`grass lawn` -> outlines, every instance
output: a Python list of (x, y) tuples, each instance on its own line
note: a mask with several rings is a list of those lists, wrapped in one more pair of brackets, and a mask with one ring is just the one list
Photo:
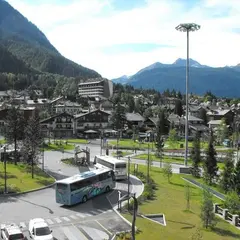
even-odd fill
[[(184, 158), (180, 157), (175, 157), (177, 156), (172, 157), (164, 156), (163, 160), (162, 161), (167, 163), (171, 163), (184, 164)], [(132, 158), (147, 160), (148, 156), (147, 154), (140, 154), (135, 156)], [(150, 154), (150, 160), (156, 161), (160, 161), (160, 158), (156, 156), (154, 155), (156, 154)], [(218, 165), (219, 169), (221, 169), (222, 170), (224, 166), (224, 163), (219, 162)], [(188, 159), (188, 162), (191, 166), (192, 162), (191, 159)]]
[[(131, 139), (121, 139), (118, 144), (120, 148), (121, 147), (132, 148), (132, 149), (137, 148), (144, 149), (148, 148), (148, 143), (145, 143), (135, 142)], [(117, 140), (111, 140), (113, 141), (109, 141), (109, 145), (112, 145), (117, 146)], [(151, 142), (149, 144), (151, 149), (153, 147), (155, 150), (155, 144)]]
[[(121, 151), (121, 156), (124, 157), (128, 155), (133, 154), (133, 152), (129, 151)], [(116, 152), (112, 152), (112, 154), (111, 155), (115, 157), (116, 155), (117, 157), (117, 153)]]
[[(34, 171), (34, 179), (32, 179), (31, 174), (31, 166), (26, 165), (24, 164), (20, 164), (16, 165), (8, 163), (7, 166), (7, 181), (8, 191), (12, 190), (15, 192), (21, 192), (39, 188), (52, 184), (55, 180), (47, 175), (42, 170), (35, 166)], [(2, 162), (0, 165), (0, 186), (1, 192), (4, 188), (4, 166)]]
[(6, 140), (4, 139), (0, 139), (0, 144), (5, 144), (6, 142)]
[(72, 144), (66, 144), (68, 145), (64, 144), (60, 145), (61, 144), (57, 145), (59, 144), (51, 144), (53, 143), (45, 145), (44, 150), (45, 151), (55, 151), (53, 150), (61, 151), (64, 147), (64, 150), (72, 150), (74, 149), (74, 145)]
[[(155, 199), (144, 203), (139, 206), (139, 212), (143, 214), (159, 213), (163, 213), (165, 214), (167, 226), (163, 226), (137, 216), (136, 225), (141, 232), (135, 236), (137, 240), (144, 240), (148, 239), (155, 240), (163, 239), (172, 240), (183, 240), (190, 239), (199, 227), (203, 237), (202, 239), (221, 240), (240, 239), (240, 231), (233, 226), (219, 218), (216, 227), (212, 230), (205, 230), (202, 226), (201, 220), (199, 216), (200, 214), (200, 206), (202, 197), (202, 193), (200, 189), (191, 185), (191, 190), (190, 211), (186, 211), (185, 189), (184, 191), (185, 182), (181, 177), (185, 175), (174, 174), (169, 184), (163, 176), (161, 169), (152, 167), (150, 172), (151, 176), (157, 184), (158, 188), (155, 193)], [(139, 166), (139, 170), (146, 174), (146, 166)], [(133, 216), (125, 213), (124, 217), (131, 221)], [(215, 202), (219, 202), (219, 199), (213, 198)]]
[(88, 140), (84, 139), (67, 139), (67, 142), (70, 143), (80, 143), (84, 144), (88, 143)]

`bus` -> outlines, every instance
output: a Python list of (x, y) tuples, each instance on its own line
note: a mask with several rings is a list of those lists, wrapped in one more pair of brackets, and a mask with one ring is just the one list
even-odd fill
[(113, 170), (115, 175), (116, 180), (123, 180), (127, 179), (127, 165), (125, 161), (124, 160), (120, 160), (116, 158), (110, 156), (106, 156), (96, 155), (94, 159), (94, 163), (96, 168), (98, 169), (99, 168), (105, 167)]
[(98, 195), (105, 192), (109, 192), (111, 189), (115, 188), (115, 180), (114, 171), (107, 169), (94, 169), (96, 170), (89, 171), (69, 177), (65, 179), (59, 180), (57, 181), (55, 186), (56, 200), (57, 203), (70, 206), (79, 203), (84, 203), (89, 199)]

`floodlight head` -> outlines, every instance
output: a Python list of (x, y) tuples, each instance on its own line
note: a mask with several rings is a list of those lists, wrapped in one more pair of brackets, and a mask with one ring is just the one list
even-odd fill
[(183, 32), (185, 32), (196, 31), (200, 29), (200, 25), (193, 23), (181, 23), (183, 24), (179, 24), (176, 28), (176, 30)]

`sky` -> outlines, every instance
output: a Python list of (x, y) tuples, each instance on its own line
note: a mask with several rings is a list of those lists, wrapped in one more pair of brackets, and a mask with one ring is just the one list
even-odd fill
[(201, 26), (200, 31), (190, 32), (190, 57), (202, 64), (214, 67), (232, 66), (240, 63), (240, 0), (7, 0), (11, 5), (25, 16), (41, 30), (62, 55), (86, 67), (93, 69), (106, 78), (111, 79), (126, 75), (131, 76), (141, 69), (156, 62), (167, 63), (172, 63), (179, 58), (186, 58), (186, 33), (176, 31), (175, 27), (181, 23), (196, 23)]

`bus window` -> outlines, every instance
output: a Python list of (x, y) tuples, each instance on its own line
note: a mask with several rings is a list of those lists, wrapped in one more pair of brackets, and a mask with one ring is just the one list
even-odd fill
[(88, 185), (86, 181), (87, 180), (83, 180), (70, 184), (70, 187), (71, 191), (74, 191), (82, 188)]
[(66, 184), (58, 183), (57, 184), (57, 188), (60, 190), (66, 190), (67, 189), (67, 185)]
[(117, 164), (116, 164), (115, 168), (126, 168), (126, 163), (119, 163)]

